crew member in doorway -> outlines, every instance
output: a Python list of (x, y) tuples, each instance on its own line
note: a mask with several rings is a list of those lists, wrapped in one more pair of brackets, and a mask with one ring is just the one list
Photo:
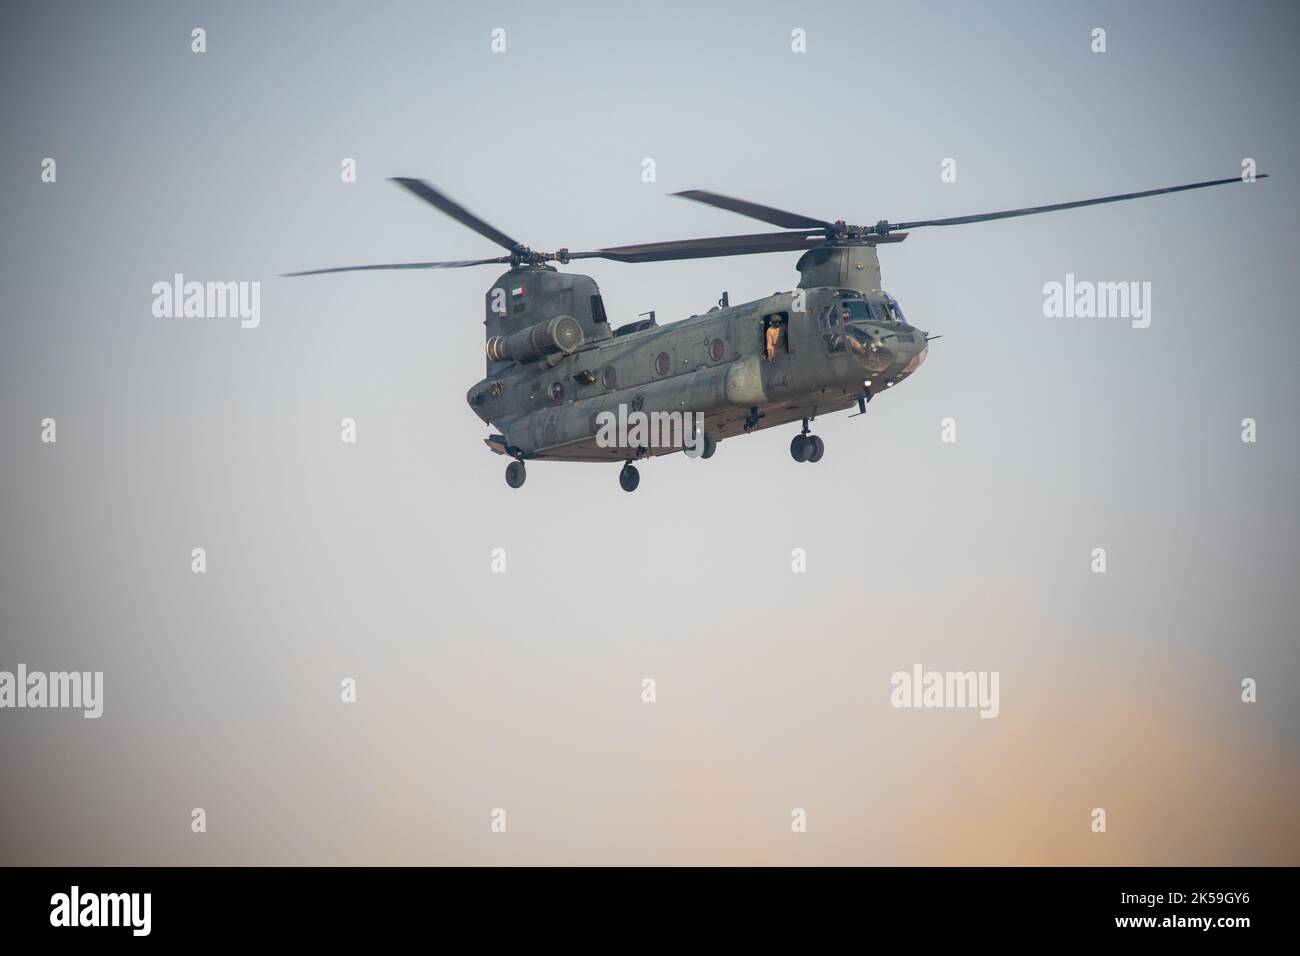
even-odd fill
[(785, 331), (784, 326), (777, 321), (772, 321), (766, 332), (766, 355), (769, 363), (774, 362), (777, 353), (783, 348)]

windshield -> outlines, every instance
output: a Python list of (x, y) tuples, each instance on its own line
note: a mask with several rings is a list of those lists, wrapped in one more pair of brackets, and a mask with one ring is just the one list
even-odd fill
[(844, 321), (856, 321), (892, 322), (902, 321), (900, 312), (896, 318), (890, 308), (892, 300), (884, 302), (862, 299), (847, 299), (840, 302), (840, 318)]
[(907, 321), (898, 303), (892, 296), (886, 295), (885, 298), (886, 305), (890, 313), (890, 320), (906, 325)]
[(852, 340), (865, 348), (869, 348), (873, 341), (870, 335), (860, 328), (853, 326), (846, 326), (845, 333)]

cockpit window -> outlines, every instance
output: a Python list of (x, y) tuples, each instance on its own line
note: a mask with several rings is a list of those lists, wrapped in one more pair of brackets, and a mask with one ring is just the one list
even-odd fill
[(845, 330), (845, 334), (859, 343), (864, 346), (869, 346), (873, 343), (870, 335), (869, 335), (860, 328), (853, 326), (846, 326)]
[(866, 300), (857, 299), (842, 301), (840, 307), (840, 317), (845, 321), (863, 320), (872, 321), (878, 321), (878, 316), (872, 313)]
[(879, 322), (903, 322), (901, 311), (897, 310), (897, 305), (891, 298), (884, 301), (869, 299), (841, 300), (837, 314), (845, 321), (857, 320)]
[(906, 325), (907, 321), (898, 303), (892, 296), (886, 295), (885, 300), (888, 309), (890, 313), (890, 320), (901, 324)]

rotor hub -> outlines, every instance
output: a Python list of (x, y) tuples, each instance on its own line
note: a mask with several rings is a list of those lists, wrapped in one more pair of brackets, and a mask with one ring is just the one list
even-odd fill
[(562, 264), (568, 264), (570, 260), (569, 249), (561, 248), (554, 252), (535, 251), (522, 244), (516, 244), (512, 249), (509, 258), (509, 262), (512, 268), (535, 266), (544, 266), (553, 261)]

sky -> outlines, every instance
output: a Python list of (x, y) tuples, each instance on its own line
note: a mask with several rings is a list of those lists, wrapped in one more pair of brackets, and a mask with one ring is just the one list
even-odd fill
[[(0, 708), (0, 862), (11, 864), (1209, 864), (1299, 863), (1300, 710), (1297, 324), (1296, 9), (1287, 3), (276, 3), (54, 3), (7, 5), (0, 37), (0, 242), (0, 669), (102, 671), (104, 713)], [(494, 246), (385, 180), (422, 177), (533, 248), (586, 248), (767, 229), (669, 194), (701, 187), (820, 217), (866, 223), (960, 215), (1240, 175), (1248, 158), (1267, 180), (1024, 219), (926, 230), (880, 250), (884, 286), (935, 340), (925, 366), (858, 416), (817, 420), (827, 455), (814, 467), (790, 460), (792, 426), (723, 442), (709, 462), (671, 456), (644, 463), (635, 495), (618, 488), (617, 466), (536, 462), (514, 492), (464, 394), (483, 374), (481, 311), (495, 268), (281, 278), (299, 268), (494, 256)], [(653, 309), (662, 323), (795, 287), (794, 253), (660, 264), (574, 263), (598, 281), (613, 325)], [(1000, 674), (1000, 712), (893, 707), (890, 675), (914, 668)], [(1044, 285), (1067, 279), (1150, 282), (1151, 323), (1045, 316)], [(192, 280), (260, 283), (260, 321), (155, 316), (153, 286), (179, 273)]]

